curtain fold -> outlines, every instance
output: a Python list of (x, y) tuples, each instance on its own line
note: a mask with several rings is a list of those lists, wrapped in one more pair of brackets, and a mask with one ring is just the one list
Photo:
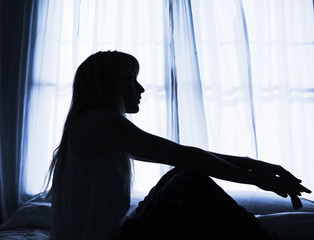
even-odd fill
[(241, 9), (241, 1), (197, 1), (192, 1), (193, 18), (194, 20), (196, 44), (198, 55), (203, 93), (209, 149), (213, 151), (236, 155), (244, 155), (257, 158), (257, 151), (255, 135), (253, 92), (251, 75), (249, 39), (246, 32), (244, 12)]
[(174, 1), (170, 0), (169, 2), (171, 11), (169, 11), (169, 18), (172, 22), (171, 26), (172, 28), (170, 32), (173, 36), (171, 38), (173, 42), (171, 46), (173, 50), (171, 49), (174, 65), (175, 85), (172, 86), (176, 88), (176, 95), (174, 99), (177, 101), (178, 135), (180, 144), (197, 146), (204, 149), (208, 149), (206, 120), (204, 108), (202, 87), (199, 70), (199, 66), (196, 46), (194, 29), (191, 5), (190, 0), (180, 0)]
[[(314, 121), (314, 93), (313, 68), (311, 64), (314, 60), (314, 26), (313, 1), (309, 0), (299, 1), (251, 1), (243, 0), (243, 6), (246, 13), (247, 26), (250, 42), (252, 72), (257, 138), (260, 159), (264, 159), (284, 166), (302, 179), (309, 188), (314, 189), (314, 179), (307, 169), (313, 169), (314, 145), (314, 127), (309, 123)], [(313, 194), (309, 197), (314, 199)]]
[(254, 157), (257, 159), (259, 158), (256, 131), (255, 111), (254, 96), (253, 91), (252, 72), (251, 55), (250, 50), (249, 33), (248, 35), (247, 23), (245, 13), (243, 6), (242, 0), (239, 0), (239, 5), (241, 13), (243, 25), (243, 34), (245, 39), (246, 53), (246, 61), (247, 69), (248, 73), (247, 74), (249, 97), (249, 101), (251, 112), (251, 116), (252, 132), (254, 141), (255, 155)]
[(37, 7), (37, 0), (30, 1), (2, 1), (0, 6), (1, 12), (0, 35), (1, 33), (0, 56), (0, 99), (0, 196), (0, 207), (1, 217), (3, 221), (22, 203), (30, 197), (25, 191), (24, 184), (25, 156), (27, 149), (28, 138), (27, 135), (27, 115), (26, 110), (29, 103), (29, 87), (32, 80), (33, 49), (35, 44), (36, 35)]
[[(304, 180), (304, 185), (314, 188), (314, 178), (305, 170), (313, 168), (313, 139), (313, 126), (308, 123), (314, 120), (313, 71), (310, 65), (314, 56), (314, 34), (313, 1), (278, 1), (236, 0), (232, 1), (224, 0), (196, 0), (191, 2), (192, 6), (198, 55), (201, 75), (210, 150), (229, 154), (250, 156), (281, 165)], [(222, 184), (226, 189), (233, 188), (232, 184)], [(233, 186), (238, 189), (247, 186)]]

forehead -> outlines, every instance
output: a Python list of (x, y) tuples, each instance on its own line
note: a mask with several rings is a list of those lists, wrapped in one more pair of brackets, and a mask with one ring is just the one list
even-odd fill
[(120, 73), (121, 80), (120, 81), (122, 80), (122, 82), (129, 82), (131, 79), (136, 78), (137, 78), (138, 72), (136, 68), (132, 67), (129, 68), (124, 71)]
[(128, 69), (131, 71), (136, 71), (138, 74), (139, 70), (139, 67), (140, 69), (139, 63), (136, 58), (132, 57), (129, 59), (128, 58), (128, 62), (127, 66), (128, 64)]
[(140, 67), (138, 62), (137, 59), (130, 55), (123, 55), (122, 62), (121, 61), (122, 65), (122, 75), (129, 74), (133, 74), (137, 75), (139, 73), (139, 69)]
[(137, 75), (139, 72), (139, 68), (136, 66), (131, 66), (127, 68), (124, 72), (124, 74), (130, 75), (131, 74)]

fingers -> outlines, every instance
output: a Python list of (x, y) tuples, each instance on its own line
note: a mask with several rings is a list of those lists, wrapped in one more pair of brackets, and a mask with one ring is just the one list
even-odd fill
[(290, 183), (291, 184), (291, 188), (292, 186), (295, 190), (296, 191), (300, 193), (297, 195), (301, 196), (301, 193), (305, 192), (306, 193), (311, 193), (311, 190), (307, 189), (307, 188), (300, 184)]
[(298, 196), (298, 195), (302, 195), (296, 191), (292, 188), (288, 186), (286, 185), (288, 184), (279, 183), (277, 180), (277, 183), (267, 181), (263, 181), (263, 182), (259, 187), (267, 191), (271, 191), (284, 198), (286, 198), (289, 194), (291, 201), (292, 205), (294, 209), (299, 209), (303, 207), (302, 203)]
[[(303, 186), (299, 183), (293, 183), (289, 182), (285, 179), (281, 179), (279, 180), (282, 190), (282, 191), (286, 191), (286, 193), (290, 196), (293, 208), (295, 209), (299, 209), (303, 207), (301, 200), (298, 198), (300, 197), (302, 192), (306, 192), (310, 193), (311, 191)], [(281, 195), (282, 196), (286, 194)]]
[(275, 193), (280, 196), (284, 198), (287, 198), (288, 196), (288, 194), (283, 192), (276, 191)]
[(312, 194), (312, 191), (300, 184), (300, 186), (302, 190), (302, 192), (305, 192), (310, 194), (311, 192)]
[(262, 189), (266, 191), (271, 191), (284, 198), (286, 198), (288, 195), (286, 187), (283, 187), (282, 184), (277, 183), (272, 180), (263, 178), (259, 176), (257, 176), (257, 186)]
[(293, 182), (301, 183), (302, 181), (302, 180), (297, 178), (291, 173), (282, 167), (280, 165), (280, 176), (281, 176), (290, 180)]
[(267, 191), (271, 191), (276, 193), (278, 195), (285, 198), (289, 195), (291, 199), (292, 205), (294, 209), (298, 209), (303, 207), (301, 201), (298, 196), (301, 196), (301, 192), (306, 189), (307, 190), (308, 190), (298, 183), (295, 182), (295, 180), (292, 184), (291, 181), (279, 176), (278, 176), (266, 179), (264, 178), (260, 178), (261, 180), (259, 187)]
[(301, 196), (301, 193), (305, 192), (306, 193), (311, 193), (311, 190), (301, 185), (302, 180), (299, 179), (279, 165), (275, 165), (262, 162), (253, 162), (256, 164), (252, 167), (251, 165), (251, 172), (256, 175), (259, 180), (257, 186), (265, 190), (274, 192), (280, 196), (285, 198), (289, 195), (291, 199), (292, 205), (294, 209), (298, 209), (303, 207), (302, 203), (298, 196)]
[(279, 166), (279, 173), (275, 176), (285, 180), (289, 184), (290, 184), (292, 188), (293, 186), (294, 192), (297, 192), (300, 193), (296, 195), (302, 196), (301, 195), (302, 192), (308, 193), (311, 193), (311, 190), (308, 189), (302, 185), (301, 184), (302, 180), (301, 180), (297, 178), (292, 174), (288, 171), (283, 168), (284, 167)]
[(291, 194), (291, 196), (289, 193), (289, 195), (291, 199), (292, 204), (294, 209), (299, 209), (303, 207), (301, 200), (295, 195)]
[(298, 196), (301, 196), (301, 193), (304, 192), (311, 193), (311, 191), (300, 184), (300, 180), (294, 177), (292, 179), (291, 175), (294, 176), (290, 174), (287, 179), (287, 175), (283, 176), (276, 176), (276, 178), (274, 184), (277, 185), (277, 188), (280, 188), (280, 194), (276, 193), (281, 196), (286, 198), (288, 194), (289, 195), (291, 199), (292, 205), (294, 209), (299, 209), (303, 207), (302, 203)]

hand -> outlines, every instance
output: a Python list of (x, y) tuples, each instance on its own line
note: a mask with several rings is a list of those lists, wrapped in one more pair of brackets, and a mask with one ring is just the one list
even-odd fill
[(246, 169), (255, 175), (256, 182), (255, 185), (264, 190), (268, 191), (272, 191), (281, 196), (286, 198), (289, 194), (292, 204), (295, 209), (299, 209), (303, 206), (299, 198), (302, 192), (311, 193), (311, 191), (305, 187), (301, 185), (302, 180), (299, 179), (279, 165), (276, 165), (256, 160), (245, 157), (244, 160), (249, 160), (244, 162), (246, 163), (245, 166)]

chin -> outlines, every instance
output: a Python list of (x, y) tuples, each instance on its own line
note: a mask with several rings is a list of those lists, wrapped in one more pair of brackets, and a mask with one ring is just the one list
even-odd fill
[(133, 108), (127, 109), (126, 108), (126, 113), (129, 114), (134, 114), (139, 112), (139, 110), (140, 110), (138, 106)]

